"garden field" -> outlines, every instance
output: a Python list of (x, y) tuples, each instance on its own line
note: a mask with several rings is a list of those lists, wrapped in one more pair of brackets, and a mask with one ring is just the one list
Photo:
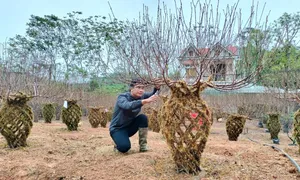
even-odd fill
[[(241, 179), (245, 180), (268, 179), (274, 179), (287, 180), (300, 179), (300, 175), (291, 161), (280, 152), (275, 150), (269, 146), (264, 146), (263, 143), (268, 144), (272, 143), (269, 133), (265, 133), (264, 129), (256, 127), (257, 121), (248, 121), (243, 132), (239, 137), (238, 141), (229, 141), (225, 129), (225, 122), (214, 122), (201, 161), (202, 172), (196, 175), (192, 175), (183, 173), (179, 174), (175, 171), (175, 166), (169, 149), (161, 133), (149, 132), (148, 143), (151, 151), (143, 153), (138, 153), (138, 136), (136, 135), (131, 138), (132, 148), (127, 154), (121, 154), (113, 152), (113, 142), (109, 136), (108, 123), (106, 128), (92, 128), (87, 120), (84, 116), (78, 131), (68, 131), (66, 127), (62, 122), (54, 120), (50, 125), (43, 122), (35, 122), (32, 129), (31, 133), (27, 139), (28, 147), (15, 149), (8, 149), (5, 138), (0, 136), (0, 180), (21, 179), (28, 179), (32, 180), (39, 179), (68, 179), (72, 180), (87, 179), (93, 180), (98, 179), (104, 179), (108, 180), (119, 179), (192, 179), (190, 180), (199, 179)], [(288, 146), (291, 142), (285, 134), (279, 133), (280, 144), (275, 146), (283, 150), (287, 153), (300, 165), (300, 155), (298, 152), (298, 146)]]

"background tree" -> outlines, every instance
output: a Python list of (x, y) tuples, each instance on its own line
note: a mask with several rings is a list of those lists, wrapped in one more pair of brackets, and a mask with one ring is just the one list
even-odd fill
[(299, 50), (297, 47), (299, 40), (300, 20), (300, 16), (299, 12), (295, 14), (285, 13), (277, 20), (273, 23), (272, 28), (272, 39), (276, 48), (273, 48), (271, 53), (265, 61), (265, 65), (269, 68), (265, 68), (265, 73), (270, 74), (278, 73), (281, 78), (280, 82), (282, 83), (281, 87), (285, 89), (286, 93), (291, 88), (293, 88), (293, 82), (289, 84), (289, 81), (293, 81), (291, 76), (291, 72), (299, 68)]
[(107, 44), (112, 43), (112, 36), (117, 36), (123, 32), (123, 22), (116, 19), (111, 21), (107, 20), (105, 16), (91, 16), (84, 19), (81, 12), (72, 12), (61, 18), (54, 15), (46, 15), (42, 17), (32, 15), (27, 25), (26, 36), (19, 35), (9, 40), (9, 47), (7, 48), (11, 58), (14, 61), (3, 63), (10, 66), (9, 69), (13, 68), (19, 71), (33, 73), (38, 77), (48, 78), (49, 83), (57, 81), (86, 83), (91, 77), (100, 76), (106, 73), (109, 57), (103, 54)]
[(299, 42), (300, 18), (300, 12), (292, 14), (285, 13), (277, 20), (273, 23), (272, 28), (272, 38), (274, 43), (273, 46), (274, 46), (265, 58), (264, 63), (266, 67), (263, 73), (262, 84), (269, 86), (278, 87), (284, 89), (284, 92), (282, 97), (286, 104), (285, 114), (291, 112), (287, 105), (289, 99), (297, 94), (297, 90), (300, 87), (299, 82), (299, 67), (300, 61), (299, 57), (300, 55), (299, 48), (296, 46)]
[[(240, 37), (241, 35), (241, 40), (239, 44), (240, 52), (240, 57), (243, 61), (237, 61), (236, 68), (237, 75), (242, 78), (246, 77), (250, 75), (254, 72), (258, 72), (257, 79), (254, 81), (257, 81), (262, 78), (260, 76), (260, 70), (261, 72), (263, 66), (262, 61), (268, 49), (270, 41), (270, 37), (269, 30), (262, 31), (259, 29), (249, 28), (247, 28), (241, 32)], [(260, 68), (261, 69), (256, 69), (256, 68)]]

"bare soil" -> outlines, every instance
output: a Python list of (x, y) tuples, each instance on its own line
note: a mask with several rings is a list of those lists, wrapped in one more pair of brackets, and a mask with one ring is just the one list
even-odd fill
[[(83, 118), (81, 125), (78, 131), (72, 132), (68, 131), (65, 125), (59, 121), (54, 121), (50, 124), (40, 122), (34, 123), (31, 133), (27, 140), (29, 147), (14, 149), (9, 149), (3, 136), (0, 136), (0, 180), (21, 179), (28, 179), (32, 180), (39, 179), (86, 179), (90, 180), (103, 179), (109, 180), (130, 179), (152, 180), (153, 179), (192, 179), (201, 179), (205, 180), (212, 179), (240, 179), (244, 180), (269, 179), (289, 180), (300, 179), (300, 175), (294, 165), (280, 152), (268, 146), (263, 145), (263, 143), (272, 144), (269, 133), (265, 133), (263, 128), (256, 127), (257, 121), (248, 121), (244, 133), (240, 135), (238, 141), (229, 141), (225, 129), (225, 122), (214, 122), (206, 147), (202, 156), (201, 162), (202, 172), (196, 175), (184, 174), (178, 174), (175, 170), (174, 163), (172, 159), (170, 151), (161, 133), (149, 132), (148, 144), (151, 149), (149, 152), (141, 153), (138, 152), (138, 137), (136, 135), (131, 138), (132, 148), (129, 153), (125, 154), (115, 153), (113, 150), (113, 142), (110, 138), (108, 128), (92, 128), (86, 118)], [(287, 153), (300, 165), (300, 155), (298, 152), (298, 146), (288, 146), (291, 142), (285, 134), (280, 133), (280, 145), (274, 145), (284, 150)]]

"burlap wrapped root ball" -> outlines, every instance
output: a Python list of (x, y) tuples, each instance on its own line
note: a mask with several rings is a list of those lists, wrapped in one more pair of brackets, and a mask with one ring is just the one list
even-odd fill
[(101, 118), (102, 116), (100, 123), (101, 127), (104, 127), (105, 128), (108, 122), (110, 122), (112, 118), (113, 112), (112, 108), (101, 108), (100, 110), (101, 114)]
[(112, 119), (114, 110), (113, 107), (108, 107), (110, 108), (104, 108), (105, 113), (104, 114), (104, 118), (105, 118), (107, 123), (111, 121)]
[(271, 138), (272, 139), (278, 139), (278, 135), (280, 131), (281, 127), (280, 121), (279, 118), (279, 114), (277, 113), (269, 113), (269, 118), (267, 124), (269, 125), (267, 125), (270, 132)]
[(63, 107), (62, 108), (62, 113), (61, 111), (62, 116), (62, 120), (67, 126), (68, 130), (72, 131), (76, 131), (78, 129), (78, 125), (81, 119), (82, 112), (80, 106), (78, 105), (76, 100), (67, 100), (67, 108)]
[(102, 118), (100, 110), (100, 107), (89, 107), (89, 110), (88, 119), (90, 123), (93, 128), (97, 128), (98, 127), (100, 123)]
[(54, 118), (55, 114), (55, 108), (54, 104), (50, 103), (46, 104), (44, 104), (43, 107), (42, 112), (44, 119), (45, 123), (51, 123), (53, 118)]
[(113, 114), (114, 109), (111, 107), (106, 111), (106, 114), (107, 122), (110, 122), (112, 120)]
[(145, 110), (145, 113), (148, 118), (148, 126), (149, 130), (150, 130), (154, 132), (159, 132), (160, 130), (160, 123), (158, 119), (158, 110), (152, 107), (150, 107)]
[(0, 131), (1, 133), (5, 138), (10, 148), (24, 147), (28, 144), (27, 143), (26, 141), (30, 133), (31, 129), (33, 125), (32, 121), (33, 119), (33, 115), (32, 108), (26, 104), (32, 98), (21, 92), (13, 95), (11, 95), (5, 100), (4, 101), (0, 110)]
[(201, 156), (205, 147), (212, 123), (211, 111), (205, 102), (201, 99), (200, 94), (207, 86), (207, 84), (199, 82), (192, 86), (188, 86), (184, 81), (180, 81), (170, 86), (171, 91), (171, 95), (164, 103), (159, 114), (159, 118), (161, 121), (161, 130), (166, 139), (167, 143), (171, 150), (173, 158), (175, 162), (177, 171), (196, 174), (197, 172), (201, 171), (200, 164)]
[(294, 118), (294, 124), (293, 135), (298, 144), (299, 148), (299, 154), (300, 152), (300, 108), (296, 113), (295, 111)]
[(239, 136), (243, 131), (244, 126), (246, 121), (246, 117), (238, 114), (232, 114), (227, 118), (226, 125), (226, 130), (228, 137), (229, 140), (232, 141), (237, 141)]
[(106, 127), (107, 123), (109, 120), (109, 114), (108, 109), (107, 109), (103, 107), (101, 107), (99, 111), (100, 111), (101, 118), (100, 119), (100, 126), (104, 128)]

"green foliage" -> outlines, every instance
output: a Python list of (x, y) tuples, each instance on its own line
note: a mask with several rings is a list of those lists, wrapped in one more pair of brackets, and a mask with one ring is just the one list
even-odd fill
[(38, 57), (42, 55), (45, 62), (48, 66), (53, 67), (47, 69), (50, 80), (58, 75), (57, 73), (58, 59), (63, 59), (64, 61), (61, 66), (64, 70), (65, 76), (65, 80), (69, 80), (70, 77), (74, 78), (78, 77), (85, 78), (94, 73), (106, 72), (108, 62), (102, 59), (102, 52), (106, 44), (114, 44), (119, 39), (118, 37), (123, 33), (125, 26), (124, 22), (116, 19), (110, 20), (103, 16), (98, 16), (82, 17), (82, 12), (74, 11), (64, 17), (60, 17), (53, 15), (48, 15), (40, 16), (32, 15), (27, 23), (26, 36), (21, 36), (19, 35), (10, 39), (9, 44), (10, 45), (9, 52), (16, 59), (22, 59), (22, 62), (14, 61), (13, 66), (19, 71), (28, 71), (32, 66), (34, 60)]
[(264, 59), (264, 69), (262, 73), (262, 77), (260, 83), (267, 86), (273, 86), (283, 88), (287, 91), (291, 89), (296, 89), (300, 88), (299, 79), (300, 81), (300, 51), (298, 47), (296, 47), (297, 36), (299, 35), (300, 25), (300, 16), (299, 12), (296, 14), (291, 14), (285, 13), (277, 20), (273, 23), (272, 30), (272, 38), (274, 43), (275, 41), (274, 48), (268, 52)]
[(286, 46), (284, 47), (276, 49), (278, 50), (273, 50), (267, 53), (265, 60), (264, 58), (264, 63), (266, 68), (262, 71), (262, 77), (260, 83), (264, 85), (269, 86), (284, 88), (293, 89), (300, 88), (299, 79), (300, 81), (300, 50), (294, 46)]
[(94, 90), (99, 89), (100, 86), (98, 81), (96, 80), (98, 79), (91, 79), (90, 83), (89, 84), (89, 90), (92, 91), (96, 91)]
[(262, 61), (268, 46), (268, 43), (270, 39), (268, 31), (252, 28), (248, 28), (242, 32), (241, 36), (245, 43), (240, 48), (240, 59), (236, 64), (237, 71), (237, 75), (243, 77), (247, 77), (256, 72), (259, 72), (262, 67)]
[(273, 35), (275, 42), (277, 42), (282, 46), (283, 46), (296, 43), (296, 39), (299, 34), (298, 35), (300, 28), (300, 12), (298, 12), (294, 14), (289, 14), (285, 12), (281, 17), (273, 23)]
[[(296, 41), (300, 31), (300, 13), (292, 14), (284, 13), (278, 20), (274, 21), (270, 29), (263, 31), (258, 29), (248, 28), (241, 33), (242, 39), (246, 40), (247, 44), (243, 44), (240, 50), (241, 61), (237, 61), (236, 68), (237, 66), (237, 74), (243, 77), (247, 76), (257, 70), (259, 70), (258, 78), (256, 80), (260, 85), (282, 88), (288, 90), (300, 88), (299, 82), (300, 78), (300, 51), (298, 47), (296, 47)], [(268, 44), (272, 45), (273, 49), (266, 48)]]
[(102, 92), (101, 93), (114, 95), (124, 92), (128, 90), (128, 86), (124, 84), (108, 84), (101, 86), (98, 90), (98, 92)]
[(114, 95), (124, 92), (128, 90), (128, 85), (115, 80), (115, 77), (98, 77), (94, 76), (90, 79), (89, 86), (89, 91), (93, 91), (97, 93), (103, 94), (107, 94)]

